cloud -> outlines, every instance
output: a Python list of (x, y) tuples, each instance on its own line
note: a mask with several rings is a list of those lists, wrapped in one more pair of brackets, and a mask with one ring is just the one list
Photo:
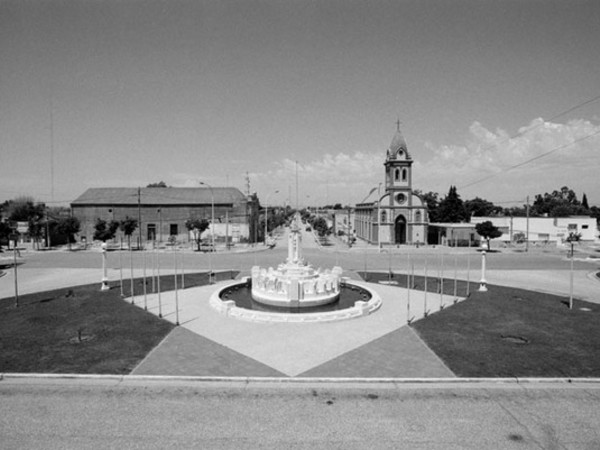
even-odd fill
[(485, 196), (491, 199), (505, 199), (510, 196), (522, 198), (566, 185), (574, 189), (591, 191), (594, 185), (599, 164), (600, 136), (600, 125), (581, 119), (570, 121), (564, 124), (548, 122), (540, 118), (519, 129), (516, 137), (511, 137), (503, 130), (490, 131), (477, 121), (469, 127), (469, 136), (465, 145), (446, 145), (435, 147), (428, 143), (428, 148), (433, 156), (429, 161), (420, 161), (414, 165), (415, 179), (430, 186), (425, 189), (445, 193), (450, 185), (456, 185), (463, 197)]
[[(502, 129), (491, 130), (476, 121), (471, 124), (465, 144), (434, 145), (425, 143), (426, 151), (416, 151), (412, 154), (431, 155), (426, 159), (417, 158), (413, 165), (413, 187), (425, 191), (433, 191), (445, 195), (451, 185), (455, 185), (463, 199), (482, 197), (497, 202), (516, 200), (523, 203), (526, 196), (551, 191), (566, 185), (575, 190), (580, 197), (586, 191), (591, 204), (600, 203), (600, 198), (591, 200), (597, 188), (596, 178), (600, 165), (600, 125), (584, 119), (573, 120), (563, 124), (550, 122), (539, 118), (520, 128), (514, 137)], [(296, 204), (296, 171), (299, 185), (298, 201), (300, 205), (333, 203), (356, 204), (384, 179), (385, 151), (331, 154), (327, 152), (317, 159), (297, 162), (291, 159), (276, 160), (262, 171), (249, 172), (251, 191), (257, 192), (263, 202)], [(177, 173), (172, 178), (173, 185), (197, 186), (198, 178), (191, 173)], [(224, 185), (221, 178), (203, 180), (214, 185)]]
[[(335, 155), (325, 154), (319, 159), (311, 161), (296, 162), (289, 159), (285, 159), (275, 164), (273, 169), (263, 173), (251, 173), (250, 177), (257, 187), (259, 193), (269, 193), (279, 189), (279, 197), (284, 198), (294, 205), (295, 199), (296, 170), (297, 170), (299, 190), (298, 198), (300, 205), (319, 203), (349, 203), (353, 204), (362, 199), (372, 187), (382, 181), (384, 172), (383, 165), (384, 154), (359, 152), (349, 154), (341, 152)], [(291, 199), (286, 198), (291, 190)], [(284, 192), (285, 187), (289, 187), (288, 191)]]

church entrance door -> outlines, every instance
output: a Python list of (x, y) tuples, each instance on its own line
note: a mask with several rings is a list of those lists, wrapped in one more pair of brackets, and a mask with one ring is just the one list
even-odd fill
[(395, 219), (395, 244), (406, 244), (406, 220), (404, 216), (400, 215)]

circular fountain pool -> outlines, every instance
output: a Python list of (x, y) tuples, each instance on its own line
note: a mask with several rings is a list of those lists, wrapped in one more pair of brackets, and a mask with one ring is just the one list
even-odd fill
[(241, 282), (237, 281), (231, 282), (214, 292), (209, 303), (222, 314), (240, 319), (261, 322), (321, 322), (342, 320), (365, 316), (378, 309), (381, 305), (381, 300), (378, 294), (365, 284), (348, 280), (344, 280), (341, 284), (338, 298), (333, 302), (322, 305), (307, 307), (286, 307), (274, 306), (255, 301), (252, 297), (252, 285), (250, 277)]

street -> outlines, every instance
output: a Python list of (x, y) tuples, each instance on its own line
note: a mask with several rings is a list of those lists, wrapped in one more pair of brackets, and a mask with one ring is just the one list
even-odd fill
[[(333, 238), (331, 247), (318, 247), (310, 233), (303, 232), (303, 254), (307, 262), (316, 268), (325, 268), (340, 265), (344, 270), (357, 272), (374, 271), (406, 273), (413, 266), (415, 274), (423, 275), (426, 263), (431, 276), (456, 277), (463, 280), (478, 281), (481, 276), (482, 255), (474, 248), (454, 248), (435, 246), (420, 247), (406, 246), (384, 248), (380, 252), (375, 246), (357, 246), (350, 248)], [(133, 268), (135, 277), (142, 277), (144, 265), (148, 274), (159, 264), (162, 274), (173, 272), (176, 258), (179, 272), (202, 272), (212, 270), (233, 270), (248, 274), (252, 266), (275, 267), (284, 261), (287, 255), (287, 239), (285, 234), (277, 239), (277, 246), (271, 250), (260, 243), (246, 251), (225, 250), (214, 253), (193, 252), (189, 247), (175, 252), (171, 249), (163, 249), (156, 252), (149, 250), (143, 252), (113, 251), (107, 253), (108, 279), (113, 282), (118, 282), (122, 268), (123, 277), (128, 279)], [(540, 248), (534, 247), (527, 253), (508, 249), (486, 254), (486, 276), (488, 284), (497, 284), (569, 296), (570, 285), (570, 264), (565, 249), (549, 246)], [(27, 293), (97, 282), (101, 279), (102, 255), (98, 249), (83, 251), (51, 251), (45, 252), (23, 251), (19, 270), (19, 293)], [(593, 302), (599, 302), (600, 284), (594, 274), (599, 270), (600, 260), (595, 258), (595, 248), (578, 248), (574, 261), (574, 297)], [(0, 299), (14, 295), (14, 283), (11, 270), (6, 269), (8, 276), (0, 278)], [(12, 260), (12, 255), (5, 252), (3, 258)]]
[(349, 385), (333, 383), (221, 382), (124, 380), (76, 380), (4, 379), (0, 384), (0, 431), (3, 449), (42, 448), (46, 449), (127, 448), (153, 449), (178, 448), (236, 449), (243, 448), (420, 448), (435, 449), (600, 448), (600, 385), (596, 383), (565, 384), (532, 382), (523, 384), (490, 382), (468, 383), (374, 383)]

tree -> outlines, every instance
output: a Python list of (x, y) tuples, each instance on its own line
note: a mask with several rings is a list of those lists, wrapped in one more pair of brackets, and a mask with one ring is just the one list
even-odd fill
[(119, 222), (113, 220), (109, 223), (102, 219), (98, 218), (94, 226), (94, 230), (93, 240), (99, 240), (105, 242), (114, 238), (117, 230), (119, 227)]
[(502, 207), (497, 206), (487, 200), (476, 197), (474, 199), (465, 201), (464, 205), (470, 217), (477, 217), (494, 216), (502, 211)]
[(146, 186), (148, 188), (166, 188), (167, 186), (165, 182), (163, 181), (162, 181), (155, 183), (151, 183)]
[(582, 198), (581, 205), (585, 210), (589, 210), (590, 208), (589, 206), (587, 197), (585, 193), (584, 193)]
[(516, 217), (524, 217), (527, 215), (527, 211), (525, 206), (521, 207), (515, 207), (505, 208), (502, 212), (503, 216)]
[(208, 229), (210, 224), (208, 220), (204, 219), (191, 218), (186, 221), (185, 225), (187, 229), (193, 233), (194, 239), (197, 245), (197, 250), (200, 251), (201, 241), (201, 234), (207, 229)]
[(537, 194), (532, 207), (532, 215), (556, 217), (564, 217), (572, 215), (585, 214), (587, 211), (577, 199), (575, 192), (564, 185), (560, 190), (556, 190), (551, 193)]
[(8, 243), (8, 238), (12, 231), (8, 223), (4, 221), (0, 221), (0, 252), (2, 252), (2, 246), (4, 243)]
[(74, 236), (80, 231), (80, 221), (75, 217), (67, 217), (61, 219), (57, 221), (56, 227), (56, 231), (61, 234), (67, 237), (68, 246), (70, 251), (72, 242), (75, 242)]
[(39, 243), (41, 239), (42, 239), (44, 235), (46, 222), (44, 220), (43, 216), (38, 216), (36, 217), (31, 217), (28, 222), (28, 234), (33, 240), (36, 245), (39, 251)]
[(439, 204), (437, 219), (440, 222), (447, 222), (452, 223), (463, 222), (468, 219), (468, 213), (463, 202), (457, 192), (455, 186), (451, 186), (447, 195)]
[(574, 250), (574, 244), (575, 242), (579, 242), (581, 239), (581, 235), (580, 233), (570, 232), (565, 241), (569, 243), (570, 245), (570, 257), (573, 258)]
[(438, 219), (438, 210), (440, 202), (439, 194), (432, 191), (425, 193), (419, 190), (415, 190), (414, 193), (421, 198), (427, 207), (430, 222), (440, 222)]
[(119, 229), (127, 236), (128, 240), (128, 246), (131, 250), (131, 235), (134, 233), (138, 226), (138, 223), (136, 219), (134, 219), (127, 217), (119, 223)]
[(589, 212), (590, 216), (596, 219), (597, 221), (597, 225), (600, 226), (600, 208), (596, 206), (591, 206)]
[(526, 238), (526, 237), (525, 233), (521, 232), (517, 232), (513, 234), (513, 241), (519, 244), (525, 242)]
[(320, 237), (330, 234), (330, 230), (325, 219), (321, 217), (318, 217), (313, 221), (312, 226), (317, 232)]
[(33, 197), (26, 196), (22, 196), (6, 202), (4, 208), (6, 211), (9, 220), (14, 221), (28, 222), (30, 218), (40, 217), (44, 216), (45, 205), (40, 203), (35, 204)]
[(494, 226), (491, 221), (485, 221), (480, 223), (476, 224), (475, 228), (477, 233), (485, 239), (486, 238), (488, 251), (490, 250), (490, 240), (496, 238), (500, 237), (502, 234), (498, 227)]

